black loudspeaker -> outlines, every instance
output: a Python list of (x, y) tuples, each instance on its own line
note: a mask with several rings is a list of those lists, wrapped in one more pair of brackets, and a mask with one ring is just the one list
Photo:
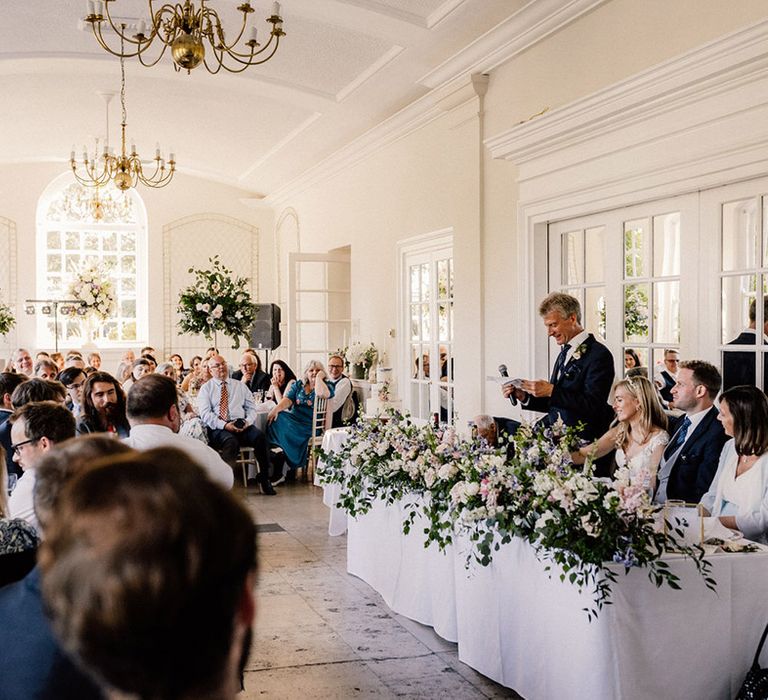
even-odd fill
[(281, 313), (279, 306), (275, 304), (257, 304), (257, 309), (250, 335), (250, 347), (261, 349), (266, 349), (273, 350), (277, 348), (281, 345), (281, 333), (280, 329)]

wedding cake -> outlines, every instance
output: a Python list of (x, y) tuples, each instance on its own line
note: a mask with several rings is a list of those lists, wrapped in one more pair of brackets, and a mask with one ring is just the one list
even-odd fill
[(392, 368), (380, 367), (376, 369), (376, 382), (371, 385), (371, 397), (366, 400), (366, 415), (371, 416), (376, 416), (383, 412), (388, 408), (402, 409), (401, 401), (393, 398), (394, 393), (393, 376), (393, 372)]

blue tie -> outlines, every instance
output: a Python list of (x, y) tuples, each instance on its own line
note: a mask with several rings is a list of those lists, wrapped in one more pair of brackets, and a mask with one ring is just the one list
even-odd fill
[(668, 459), (682, 446), (686, 438), (688, 430), (691, 424), (690, 420), (687, 415), (682, 422), (680, 427), (667, 447), (664, 454), (665, 458)]
[(552, 374), (552, 378), (551, 383), (553, 384), (558, 381), (564, 367), (566, 359), (567, 353), (571, 346), (566, 343), (562, 347), (555, 364)]

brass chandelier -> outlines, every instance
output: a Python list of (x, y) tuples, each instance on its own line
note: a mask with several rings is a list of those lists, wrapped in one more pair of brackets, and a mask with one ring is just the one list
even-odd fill
[(142, 161), (133, 143), (129, 154), (126, 148), (126, 137), (127, 115), (125, 103), (125, 71), (124, 58), (121, 54), (120, 60), (121, 70), (121, 90), (120, 94), (122, 111), (121, 132), (121, 150), (119, 155), (115, 155), (106, 142), (101, 156), (96, 152), (91, 159), (86, 150), (83, 151), (82, 175), (79, 171), (79, 166), (73, 149), (70, 156), (70, 165), (75, 178), (81, 184), (88, 187), (102, 187), (111, 180), (120, 191), (126, 191), (140, 183), (151, 188), (160, 188), (168, 185), (174, 175), (177, 166), (172, 152), (166, 162), (157, 146), (154, 160), (154, 171), (150, 174), (145, 173)]
[[(83, 21), (89, 23), (98, 42), (109, 53), (125, 58), (137, 57), (144, 66), (156, 65), (170, 46), (175, 69), (189, 72), (202, 63), (208, 72), (216, 75), (222, 68), (233, 73), (240, 73), (250, 66), (264, 64), (275, 55), (283, 32), (279, 2), (273, 2), (272, 13), (265, 21), (272, 25), (267, 43), (261, 47), (257, 40), (257, 29), (253, 25), (245, 40), (248, 16), (255, 11), (248, 0), (244, 0), (236, 9), (242, 13), (242, 23), (235, 39), (228, 44), (218, 13), (207, 5), (210, 0), (200, 0), (198, 9), (192, 0), (164, 4), (156, 10), (152, 0), (148, 0), (151, 26), (147, 27), (143, 20), (132, 26), (129, 33), (125, 24), (115, 24), (109, 7), (118, 0), (88, 0), (88, 14)], [(119, 52), (108, 45), (104, 37), (104, 29), (112, 30), (120, 37), (121, 47)], [(151, 59), (148, 52), (156, 39), (162, 47), (157, 56)], [(238, 51), (238, 44), (245, 38)]]

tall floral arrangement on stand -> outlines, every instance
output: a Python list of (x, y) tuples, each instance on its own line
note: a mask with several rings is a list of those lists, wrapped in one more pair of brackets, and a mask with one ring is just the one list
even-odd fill
[(82, 264), (74, 274), (66, 292), (70, 299), (78, 301), (81, 309), (80, 313), (86, 325), (84, 331), (88, 341), (94, 341), (98, 334), (98, 322), (106, 320), (111, 317), (115, 310), (116, 300), (114, 285), (110, 276), (112, 266), (96, 261), (91, 260)]
[(233, 348), (239, 347), (241, 338), (247, 340), (258, 307), (251, 300), (248, 290), (249, 280), (245, 278), (234, 276), (232, 271), (222, 264), (217, 255), (209, 259), (210, 270), (189, 268), (188, 272), (196, 277), (194, 283), (180, 293), (178, 309), (180, 316), (179, 327), (182, 332), (200, 334), (217, 344), (217, 334), (221, 333), (233, 340)]
[(0, 335), (6, 335), (15, 325), (16, 321), (12, 311), (8, 305), (0, 303)]

